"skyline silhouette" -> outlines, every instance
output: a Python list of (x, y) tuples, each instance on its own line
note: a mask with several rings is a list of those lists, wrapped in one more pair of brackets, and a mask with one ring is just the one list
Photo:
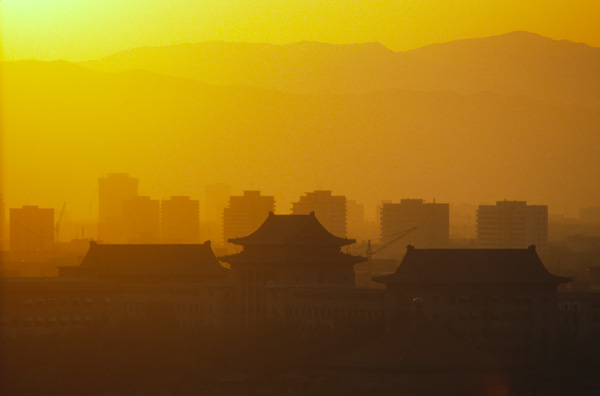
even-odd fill
[(0, 4), (0, 393), (8, 395), (58, 394), (379, 395), (530, 395), (599, 394), (600, 385), (600, 93), (600, 7), (595, 0), (571, 2), (523, 1), (372, 0), (291, 1), (269, 0), (141, 1), (8, 0)]

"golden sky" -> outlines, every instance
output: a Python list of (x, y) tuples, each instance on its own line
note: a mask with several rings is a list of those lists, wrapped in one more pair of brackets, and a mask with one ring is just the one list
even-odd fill
[[(29, 204), (58, 208), (67, 200), (71, 218), (94, 221), (97, 204), (96, 178), (109, 172), (127, 172), (141, 180), (140, 194), (162, 199), (175, 194), (202, 198), (202, 185), (218, 182), (232, 183), (235, 193), (255, 188), (276, 196), (278, 212), (285, 213), (303, 192), (326, 188), (366, 204), (374, 217), (375, 206), (381, 199), (422, 198), (444, 202), (486, 203), (504, 199), (521, 199), (551, 206), (551, 213), (574, 213), (579, 207), (598, 205), (597, 164), (599, 115), (594, 109), (544, 106), (535, 101), (502, 99), (492, 95), (475, 98), (440, 94), (404, 97), (401, 93), (385, 94), (364, 101), (358, 96), (324, 98), (297, 96), (238, 87), (217, 89), (177, 80), (165, 85), (164, 75), (103, 73), (66, 64), (29, 64), (3, 64), (3, 75), (12, 75), (0, 85), (2, 124), (2, 191), (6, 208)], [(407, 50), (429, 44), (474, 37), (485, 37), (521, 30), (556, 39), (565, 39), (600, 47), (600, 0), (319, 0), (0, 0), (1, 58), (8, 60), (31, 59), (81, 61), (95, 59), (129, 48), (214, 40), (281, 44), (302, 41), (341, 43), (378, 42), (394, 50)], [(580, 69), (581, 81), (570, 85), (594, 88), (595, 64), (584, 46), (569, 46), (565, 53), (579, 55)], [(553, 72), (554, 62), (529, 64), (542, 74)], [(521, 40), (535, 40), (521, 33)], [(564, 89), (548, 90), (562, 95)]]
[(596, 0), (314, 0), (43, 0), (2, 0), (0, 4), (1, 16), (3, 57), (8, 60), (23, 59), (62, 59), (76, 61), (96, 58), (133, 47), (163, 45), (211, 40), (283, 43), (310, 40), (338, 43), (379, 42), (395, 50), (405, 50), (433, 43), (472, 37), (483, 37), (518, 30), (525, 30), (556, 39), (567, 39), (600, 47), (600, 1)]

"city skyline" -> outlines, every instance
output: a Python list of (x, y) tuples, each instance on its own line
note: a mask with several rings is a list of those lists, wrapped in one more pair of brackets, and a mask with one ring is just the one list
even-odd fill
[(586, 395), (599, 393), (600, 341), (600, 6), (599, 0), (548, 1), (540, 0), (331, 0), (323, 1), (261, 0), (0, 0), (0, 394), (5, 395), (137, 394), (302, 395)]
[[(119, 213), (124, 208), (130, 207), (136, 210), (141, 210), (137, 206), (141, 205), (145, 202), (154, 202), (156, 206), (154, 214), (150, 215), (146, 214), (145, 217), (149, 218), (156, 217), (157, 224), (153, 230), (153, 237), (146, 241), (156, 243), (163, 240), (164, 235), (158, 229), (159, 207), (161, 212), (160, 229), (162, 230), (164, 219), (163, 206), (174, 200), (182, 201), (187, 201), (196, 206), (196, 214), (194, 215), (197, 221), (198, 233), (193, 239), (199, 242), (198, 235), (206, 236), (211, 234), (213, 242), (221, 243), (220, 237), (216, 235), (220, 235), (223, 233), (214, 228), (222, 229), (223, 225), (223, 214), (228, 205), (229, 198), (239, 199), (234, 192), (227, 196), (227, 200), (222, 202), (220, 206), (211, 203), (207, 208), (206, 203), (209, 197), (205, 196), (203, 201), (192, 196), (182, 195), (171, 195), (164, 198), (160, 198), (138, 194), (137, 189), (139, 179), (131, 176), (125, 173), (117, 173), (113, 174), (108, 174), (108, 178), (102, 178), (98, 179), (101, 186), (107, 186), (111, 179), (122, 179), (119, 184), (123, 187), (128, 187), (127, 184), (133, 184), (134, 188), (133, 192), (125, 190), (121, 193), (122, 198), (117, 198), (110, 196), (105, 191), (103, 199), (101, 194), (100, 203), (104, 199), (104, 204), (99, 204), (95, 213), (90, 218), (85, 221), (78, 219), (73, 220), (69, 219), (68, 224), (70, 228), (60, 240), (55, 242), (62, 242), (74, 239), (83, 238), (81, 227), (84, 226), (91, 227), (92, 231), (88, 230), (88, 238), (95, 239), (108, 243), (123, 243), (136, 241), (130, 231), (125, 231), (129, 226), (123, 222), (126, 217)], [(277, 196), (271, 196), (275, 201), (272, 211), (278, 214), (292, 214), (296, 213), (294, 208), (298, 205), (297, 213), (302, 213), (307, 214), (313, 210), (317, 211), (317, 217), (319, 215), (317, 207), (327, 207), (327, 198), (331, 198), (332, 191), (322, 190), (313, 190), (304, 192), (291, 201), (286, 204), (281, 202)], [(402, 197), (395, 200), (381, 199), (373, 210), (371, 217), (363, 217), (359, 227), (355, 227), (355, 235), (348, 234), (349, 237), (359, 239), (357, 235), (370, 235), (369, 231), (374, 223), (378, 228), (382, 226), (380, 223), (382, 214), (381, 208), (386, 206), (390, 207), (398, 204), (392, 203), (395, 201), (411, 201), (418, 202), (427, 206), (436, 206), (436, 199), (431, 201), (421, 198), (414, 198)], [(446, 207), (446, 218), (448, 218), (448, 208), (453, 209), (460, 208), (461, 212), (460, 215), (454, 216), (450, 215), (450, 228), (458, 229), (460, 227), (466, 226), (470, 230), (475, 230), (477, 224), (475, 220), (476, 209), (477, 205), (461, 203), (456, 204), (454, 203), (446, 203), (441, 205)], [(66, 206), (66, 201), (62, 206), (62, 211), (58, 208), (51, 208), (54, 213), (54, 220), (62, 222)], [(469, 225), (465, 225), (464, 220), (464, 206), (472, 207), (472, 212), (473, 218)], [(348, 202), (352, 201), (354, 205), (358, 205), (362, 208), (365, 205), (343, 194), (338, 196), (333, 196), (334, 200), (336, 199)], [(330, 215), (324, 212), (322, 220), (327, 228), (335, 234), (335, 230), (342, 229), (333, 225), (331, 230), (328, 225)], [(10, 219), (9, 210), (15, 210), (21, 207), (28, 207), (32, 205), (24, 204), (17, 207), (6, 207), (5, 217), (7, 221), (6, 227)], [(579, 209), (579, 213), (585, 213), (598, 209), (596, 206)], [(441, 229), (442, 234), (446, 233), (452, 238), (466, 238), (466, 236), (460, 236), (456, 234), (451, 235), (447, 229), (445, 231)], [(206, 208), (212, 211), (219, 210), (218, 220), (215, 221), (215, 216), (206, 212)], [(304, 203), (307, 196), (316, 201), (312, 204), (308, 204)], [(179, 214), (179, 221), (186, 222), (190, 218)], [(586, 223), (586, 218), (581, 216), (571, 218)], [(214, 188), (215, 185), (207, 185), (202, 187), (207, 191)], [(216, 185), (229, 190), (229, 185), (222, 183)], [(118, 213), (107, 218), (109, 211), (115, 212), (115, 208)], [(346, 224), (348, 221), (349, 215), (347, 210), (345, 210), (345, 220)], [(244, 190), (242, 196), (254, 192), (251, 190)], [(503, 202), (518, 202), (521, 200), (508, 200), (504, 199)], [(5, 241), (10, 239), (10, 233), (7, 232), (5, 236)], [(321, 197), (322, 203), (311, 196)], [(188, 223), (184, 227), (189, 230), (192, 226)], [(375, 234), (370, 237), (365, 237), (365, 239), (375, 239)], [(263, 193), (263, 190), (254, 190), (255, 193)], [(594, 223), (594, 218), (589, 218), (590, 222)], [(411, 226), (416, 226), (419, 222), (414, 222)], [(303, 203), (302, 209), (300, 209), (299, 203)], [(104, 234), (111, 235), (110, 237), (102, 236)], [(479, 206), (484, 205), (489, 203), (480, 203)], [(202, 197), (201, 193), (195, 197)], [(117, 232), (118, 227), (123, 229)], [(312, 205), (316, 205), (312, 210)], [(125, 235), (131, 235), (126, 238)], [(142, 200), (137, 203), (137, 200)]]

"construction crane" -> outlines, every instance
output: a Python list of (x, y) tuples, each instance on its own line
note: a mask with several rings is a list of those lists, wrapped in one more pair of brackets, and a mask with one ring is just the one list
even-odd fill
[(378, 248), (377, 250), (373, 251), (371, 246), (371, 242), (369, 239), (368, 242), (366, 253), (366, 256), (368, 260), (370, 260), (374, 254), (378, 253), (379, 252), (402, 238), (418, 228), (419, 227), (412, 227), (412, 228), (405, 230), (395, 234), (396, 236), (392, 239)]
[(65, 210), (66, 204), (66, 200), (63, 204), (61, 211), (59, 215), (58, 220), (55, 226), (55, 229), (56, 243), (58, 243), (60, 242), (59, 235), (61, 225)]

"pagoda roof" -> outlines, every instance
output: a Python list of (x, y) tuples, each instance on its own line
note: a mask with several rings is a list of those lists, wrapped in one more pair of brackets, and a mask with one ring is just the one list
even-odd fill
[(342, 238), (335, 236), (325, 229), (317, 219), (313, 211), (307, 215), (276, 215), (271, 211), (266, 220), (258, 229), (248, 236), (228, 239), (228, 242), (244, 246), (275, 246), (279, 245), (314, 246), (335, 246), (339, 247), (357, 242), (353, 239)]
[(476, 348), (454, 336), (435, 322), (429, 319), (422, 310), (418, 309), (402, 322), (393, 326), (382, 335), (370, 342), (347, 353), (324, 361), (323, 365), (330, 368), (355, 371), (370, 372), (437, 371), (469, 371), (492, 370), (502, 367), (504, 363), (498, 359)]
[(227, 270), (220, 265), (213, 252), (209, 242), (202, 244), (100, 244), (92, 242), (88, 251), (80, 266), (66, 273), (75, 276), (81, 275), (116, 279), (122, 278), (133, 279), (180, 279), (184, 280), (213, 279), (222, 279), (227, 277)]
[(384, 284), (427, 284), (444, 285), (467, 284), (557, 284), (567, 282), (571, 279), (553, 275), (548, 272), (539, 258), (533, 245), (524, 249), (417, 249), (409, 245), (405, 256), (395, 272), (395, 273), (373, 279)]

